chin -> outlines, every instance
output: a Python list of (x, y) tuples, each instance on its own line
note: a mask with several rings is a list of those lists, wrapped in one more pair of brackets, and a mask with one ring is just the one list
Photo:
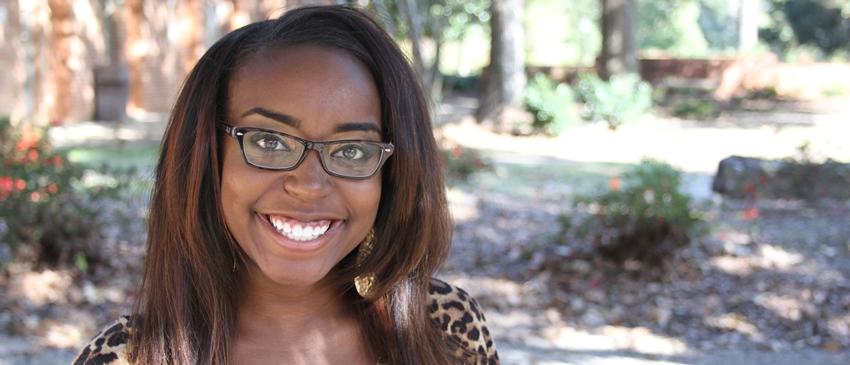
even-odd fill
[(265, 265), (258, 263), (259, 269), (259, 273), (266, 279), (280, 286), (311, 286), (315, 285), (324, 279), (332, 269), (332, 266), (327, 266), (320, 263), (300, 262), (296, 263), (292, 262), (280, 262), (277, 260), (268, 260)]

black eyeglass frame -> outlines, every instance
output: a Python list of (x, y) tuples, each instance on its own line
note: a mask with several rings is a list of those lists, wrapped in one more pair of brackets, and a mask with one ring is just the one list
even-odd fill
[[(304, 160), (309, 150), (315, 150), (319, 155), (320, 164), (325, 172), (332, 176), (343, 178), (358, 180), (368, 179), (378, 172), (394, 151), (394, 144), (387, 142), (379, 142), (367, 140), (355, 140), (357, 139), (327, 141), (321, 142), (308, 140), (277, 131), (262, 128), (248, 127), (237, 127), (223, 123), (218, 123), (219, 127), (228, 135), (236, 139), (239, 144), (243, 159), (247, 164), (256, 168), (273, 171), (291, 171), (297, 168)], [(249, 161), (245, 153), (244, 144), (244, 137), (246, 133), (251, 131), (259, 131), (273, 134), (293, 139), (304, 146), (300, 156), (296, 163), (292, 166), (287, 168), (274, 168), (257, 165)], [(365, 176), (348, 176), (335, 173), (329, 170), (325, 164), (323, 155), (323, 151), (327, 145), (331, 144), (346, 143), (354, 143), (365, 143), (379, 146), (381, 153), (378, 165), (372, 172)]]

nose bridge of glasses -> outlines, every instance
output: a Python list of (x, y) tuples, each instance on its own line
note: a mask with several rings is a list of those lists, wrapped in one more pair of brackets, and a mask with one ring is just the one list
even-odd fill
[(326, 143), (321, 142), (317, 142), (306, 140), (301, 140), (301, 143), (304, 147), (300, 161), (299, 165), (303, 165), (310, 157), (311, 150), (315, 151), (316, 162), (318, 165), (318, 167), (326, 172), (327, 170), (323, 156)]

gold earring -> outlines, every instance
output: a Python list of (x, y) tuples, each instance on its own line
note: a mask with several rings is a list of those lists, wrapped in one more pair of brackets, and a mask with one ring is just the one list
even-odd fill
[[(368, 232), (366, 236), (361, 242), (358, 248), (358, 251), (356, 259), (357, 264), (359, 267), (364, 259), (371, 253), (373, 246), (375, 237), (373, 228)], [(368, 295), (375, 279), (373, 274), (366, 274), (355, 277), (354, 281), (356, 290), (360, 296), (366, 298)]]

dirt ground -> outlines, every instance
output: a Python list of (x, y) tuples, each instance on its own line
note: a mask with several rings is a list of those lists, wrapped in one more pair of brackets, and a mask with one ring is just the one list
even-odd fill
[[(701, 122), (661, 117), (648, 119), (614, 130), (592, 125), (569, 129), (559, 138), (513, 137), (491, 133), (469, 121), (443, 126), (442, 135), (456, 144), (481, 151), (497, 165), (490, 176), (477, 176), (471, 185), (453, 190), (458, 244), (447, 272), (487, 305), (507, 364), (850, 364), (850, 235), (850, 204), (844, 202), (822, 205), (787, 200), (747, 202), (724, 199), (709, 190), (719, 160), (734, 155), (777, 159), (797, 157), (803, 144), (809, 145), (809, 158), (850, 162), (850, 100), (749, 105), (747, 109), (724, 113), (717, 121)], [(712, 232), (679, 254), (673, 271), (659, 280), (636, 279), (618, 267), (578, 260), (568, 254), (552, 261), (551, 243), (557, 214), (569, 214), (569, 201), (574, 193), (598, 190), (608, 176), (619, 174), (623, 164), (635, 164), (646, 156), (668, 162), (685, 172), (683, 190), (691, 196), (709, 223)], [(760, 214), (756, 219), (743, 213), (749, 208), (757, 208)], [(566, 252), (576, 247), (559, 247)]]

